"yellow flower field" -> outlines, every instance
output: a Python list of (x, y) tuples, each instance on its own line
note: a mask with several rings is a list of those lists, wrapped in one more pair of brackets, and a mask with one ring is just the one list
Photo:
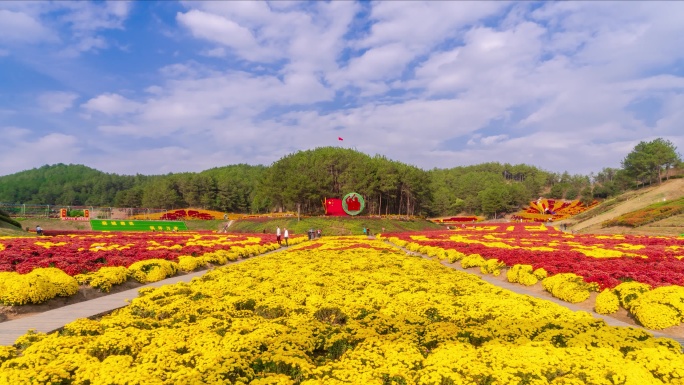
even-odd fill
[(80, 320), (67, 325), (62, 332), (50, 335), (28, 334), (20, 338), (13, 347), (0, 347), (0, 384), (202, 384), (206, 383), (255, 384), (483, 384), (684, 384), (684, 356), (677, 341), (654, 337), (639, 329), (611, 327), (583, 312), (573, 312), (549, 302), (513, 293), (490, 285), (475, 276), (445, 268), (437, 262), (406, 254), (382, 242), (355, 237), (331, 238), (303, 243), (288, 250), (217, 269), (189, 283), (146, 290), (128, 306), (98, 321)]

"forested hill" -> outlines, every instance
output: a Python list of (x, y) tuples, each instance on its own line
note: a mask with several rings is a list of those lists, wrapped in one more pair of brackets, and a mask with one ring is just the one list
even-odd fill
[(25, 171), (6, 176), (0, 177), (0, 202), (47, 204), (63, 204), (76, 203), (96, 206), (113, 204), (117, 193), (154, 178), (146, 176), (124, 176), (106, 173), (81, 165), (73, 165), (58, 164)]
[(233, 165), (206, 170), (198, 173), (184, 173), (150, 176), (109, 174), (80, 165), (51, 165), (0, 177), (0, 202), (35, 204), (163, 208), (197, 207), (229, 212), (262, 213), (280, 209), (296, 211), (298, 207), (303, 213), (318, 214), (323, 212), (322, 200), (326, 197), (341, 197), (352, 190), (365, 196), (368, 214), (452, 215), (464, 212), (490, 215), (513, 211), (543, 193), (549, 197), (593, 199), (588, 176), (555, 174), (530, 166), (493, 163), (446, 169), (425, 170), (380, 156), (372, 156), (353, 150), (334, 147), (325, 147), (289, 154), (269, 166)]

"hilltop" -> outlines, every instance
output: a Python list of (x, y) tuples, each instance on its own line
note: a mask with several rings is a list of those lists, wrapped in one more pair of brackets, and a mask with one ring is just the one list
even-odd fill
[[(0, 205), (14, 217), (39, 217), (58, 206), (73, 209), (90, 208), (93, 213), (123, 207), (130, 212), (155, 212), (192, 207), (227, 213), (262, 214), (272, 212), (297, 212), (307, 216), (323, 216), (326, 206), (322, 203), (325, 198), (340, 198), (353, 191), (365, 200), (365, 216), (438, 217), (460, 215), (477, 215), (489, 218), (501, 218), (528, 205), (530, 201), (541, 197), (581, 202), (585, 207), (597, 200), (610, 199), (636, 187), (651, 185), (681, 174), (680, 160), (670, 142), (658, 139), (648, 143), (641, 143), (625, 158), (623, 169), (605, 168), (595, 175), (588, 176), (553, 173), (525, 164), (510, 165), (493, 162), (470, 166), (428, 170), (379, 156), (372, 156), (355, 150), (329, 147), (297, 152), (283, 157), (269, 166), (231, 165), (202, 171), (150, 176), (138, 175), (132, 176), (109, 174), (84, 166), (58, 164), (0, 177)], [(95, 213), (104, 219), (109, 216)]]

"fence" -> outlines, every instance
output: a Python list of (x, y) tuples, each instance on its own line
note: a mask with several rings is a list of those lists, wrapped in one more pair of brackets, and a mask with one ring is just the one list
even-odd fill
[(105, 207), (85, 206), (51, 205), (22, 204), (12, 203), (4, 203), (0, 202), (0, 210), (7, 212), (12, 218), (59, 218), (60, 210), (64, 208), (69, 211), (76, 210), (84, 210), (86, 209), (90, 211), (90, 217), (94, 219), (125, 219), (135, 215), (139, 215), (144, 216), (168, 211), (164, 209), (132, 208), (121, 208)]

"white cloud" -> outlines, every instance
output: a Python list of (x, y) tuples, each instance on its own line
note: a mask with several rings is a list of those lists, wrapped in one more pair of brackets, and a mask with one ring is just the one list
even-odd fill
[(197, 10), (192, 10), (186, 13), (179, 13), (177, 16), (178, 21), (191, 31), (194, 36), (216, 42), (231, 48), (249, 60), (271, 60), (276, 57), (270, 50), (262, 49), (249, 29), (241, 26), (235, 22), (224, 17)]
[(88, 35), (92, 32), (105, 29), (122, 29), (124, 22), (128, 16), (133, 3), (128, 1), (111, 1), (103, 3), (83, 2), (64, 2), (59, 5), (63, 7), (69, 11), (63, 16), (63, 20), (71, 25), (74, 31), (78, 34)]
[(403, 70), (414, 55), (408, 48), (400, 44), (395, 43), (369, 49), (361, 56), (352, 60), (345, 71), (341, 74), (341, 78), (355, 83), (360, 86), (367, 81), (374, 81), (395, 78), (401, 74)]
[(52, 133), (41, 136), (31, 137), (32, 131), (27, 129), (12, 127), (1, 127), (0, 131), (4, 139), (0, 144), (0, 175), (4, 175), (46, 164), (63, 163), (71, 163), (79, 158), (81, 148), (76, 137), (59, 133)]
[(78, 95), (74, 93), (70, 92), (64, 92), (58, 91), (56, 92), (46, 92), (42, 94), (38, 97), (38, 101), (40, 106), (50, 112), (55, 113), (61, 113), (71, 108), (78, 97)]
[(87, 36), (80, 39), (75, 43), (69, 46), (62, 51), (61, 55), (68, 57), (75, 57), (79, 55), (84, 52), (95, 51), (108, 48), (108, 44), (104, 38), (97, 36)]
[(44, 40), (51, 40), (52, 38), (48, 29), (43, 26), (40, 22), (30, 15), (22, 12), (13, 11), (5, 9), (0, 9), (0, 43), (33, 43)]
[[(509, 151), (511, 160), (543, 162), (549, 148), (562, 155), (566, 146), (593, 151), (611, 140), (629, 141), (644, 126), (624, 110), (637, 93), (678, 88), (680, 79), (669, 74), (646, 77), (605, 77), (604, 66), (588, 67), (577, 55), (602, 36), (571, 27), (559, 17), (555, 28), (553, 17), (539, 11), (530, 19), (527, 8), (518, 6), (497, 26), (482, 26), (482, 19), (499, 13), (509, 5), (501, 3), (416, 3), (384, 2), (374, 4), (370, 16), (374, 22), (368, 34), (350, 42), (343, 39), (357, 8), (342, 2), (320, 3), (306, 13), (297, 5), (282, 10), (266, 7), (264, 3), (190, 3), (190, 11), (177, 14), (177, 21), (197, 37), (220, 45), (200, 52), (207, 56), (236, 56), (248, 60), (288, 59), (277, 76), (210, 70), (192, 62), (168, 65), (162, 71), (169, 81), (155, 88), (154, 97), (145, 101), (138, 111), (120, 122), (100, 127), (105, 132), (147, 136), (206, 132), (220, 144), (248, 146), (256, 140), (266, 150), (281, 154), (284, 148), (305, 148), (328, 144), (342, 132), (346, 143), (365, 151), (387, 153), (405, 161), (426, 166), (449, 166), (448, 158), (473, 163), (501, 158), (500, 151)], [(382, 97), (359, 107), (338, 107), (329, 111), (319, 111), (309, 104), (332, 99), (333, 93), (342, 91), (353, 99), (359, 96), (345, 89), (353, 85), (366, 97), (373, 95)], [(469, 143), (469, 160), (455, 155), (432, 158), (444, 141), (460, 139)], [(635, 26), (614, 24), (616, 44), (637, 44), (640, 28)], [(296, 105), (298, 110), (263, 119), (261, 115), (273, 107)], [(485, 135), (477, 133), (495, 119), (503, 122), (501, 132)], [(394, 100), (381, 98), (390, 90), (412, 90), (412, 95)], [(344, 48), (362, 48), (362, 53), (340, 62), (339, 58)], [(451, 38), (461, 42), (441, 50), (433, 49)], [(287, 130), (283, 139), (272, 140), (269, 133)], [(419, 61), (414, 73), (406, 72), (413, 61)], [(512, 146), (525, 146), (531, 150), (515, 151)], [(519, 154), (534, 151), (534, 160)], [(335, 12), (345, 14), (341, 21), (334, 18)], [(513, 112), (520, 109), (527, 111), (521, 116)], [(599, 24), (587, 30), (600, 31)], [(286, 20), (290, 28), (281, 28)], [(272, 32), (280, 27), (279, 36)]]
[(11, 2), (0, 2), (0, 44), (16, 46), (18, 50), (26, 51), (30, 48), (29, 44), (52, 43), (42, 55), (49, 54), (55, 47), (62, 57), (74, 58), (82, 53), (104, 49), (112, 46), (126, 49), (126, 47), (114, 42), (109, 42), (100, 32), (111, 29), (123, 29), (133, 3), (128, 1), (113, 1), (100, 3), (83, 1), (67, 2)]
[(371, 12), (371, 19), (375, 20), (369, 35), (361, 41), (360, 45), (366, 47), (373, 47), (401, 41), (418, 54), (430, 49), (439, 42), (458, 35), (462, 28), (478, 22), (485, 17), (496, 14), (509, 5), (505, 2), (452, 2), (448, 1), (440, 2), (436, 1), (418, 2), (398, 2), (389, 1), (375, 3)]
[(311, 9), (307, 12), (296, 4), (284, 6), (278, 2), (268, 4), (264, 2), (230, 2), (200, 1), (186, 3), (191, 9), (184, 13), (178, 13), (175, 19), (196, 37), (221, 45), (203, 53), (213, 56), (222, 56), (228, 53), (224, 48), (229, 48), (233, 54), (244, 60), (262, 62), (271, 62), (282, 59), (288, 59), (284, 71), (307, 72), (337, 69), (336, 59), (346, 44), (342, 39), (360, 6), (352, 2), (325, 2), (303, 3)]
[(83, 108), (89, 111), (98, 111), (112, 116), (119, 115), (124, 117), (122, 122), (115, 121), (101, 125), (100, 130), (111, 133), (145, 136), (165, 135), (182, 130), (189, 132), (207, 131), (206, 126), (215, 119), (234, 119), (242, 117), (253, 118), (262, 113), (270, 107), (306, 104), (331, 99), (334, 94), (323, 86), (318, 78), (306, 73), (289, 73), (281, 79), (274, 76), (252, 76), (243, 72), (214, 73), (198, 67), (197, 71), (203, 73), (203, 77), (193, 78), (186, 65), (168, 68), (164, 73), (178, 77), (169, 79), (165, 87), (154, 87), (153, 97), (139, 103), (130, 101), (117, 94), (100, 95), (84, 104)]
[(11, 141), (18, 140), (28, 135), (31, 131), (27, 129), (18, 127), (10, 126), (0, 127), (0, 133), (5, 140)]
[[(361, 4), (348, 1), (316, 2), (190, 1), (173, 18), (184, 35), (172, 34), (174, 56), (150, 69), (148, 61), (135, 73), (135, 61), (122, 72), (113, 71), (88, 94), (98, 95), (80, 105), (88, 129), (115, 142), (126, 137), (159, 139), (150, 149), (159, 155), (179, 153), (177, 164), (151, 160), (144, 167), (162, 172), (239, 162), (268, 163), (299, 149), (341, 144), (424, 167), (445, 167), (489, 161), (526, 162), (556, 171), (586, 172), (605, 166), (614, 166), (642, 138), (666, 137), (682, 147), (684, 42), (684, 24), (680, 21), (684, 3), (646, 3), (556, 2), (543, 4), (492, 2), (378, 2)], [(68, 39), (73, 55), (118, 45), (105, 38), (101, 30), (124, 29), (131, 3), (69, 3), (62, 8), (72, 36)], [(23, 14), (40, 25), (46, 14), (37, 7), (13, 5), (8, 11)], [(132, 173), (145, 158), (145, 150), (133, 151), (124, 166)], [(643, 99), (658, 105), (645, 113), (634, 109), (649, 108)], [(112, 79), (118, 78), (136, 79), (122, 86)], [(107, 153), (104, 166), (116, 155)], [(131, 40), (132, 52), (140, 48)]]
[(211, 49), (203, 51), (202, 50), (202, 54), (209, 57), (225, 57), (227, 54), (226, 50), (222, 47), (219, 47)]
[(621, 84), (622, 91), (642, 92), (643, 91), (670, 90), (684, 90), (684, 77), (677, 76), (666, 74), (662, 75), (658, 75), (649, 77), (645, 77), (634, 80), (627, 80)]
[(508, 139), (508, 135), (504, 134), (500, 135), (496, 135), (484, 137), (480, 137), (479, 141), (482, 145), (489, 146), (493, 144), (501, 142), (507, 139)]
[(138, 110), (141, 105), (118, 94), (103, 94), (89, 100), (80, 106), (89, 112), (98, 112), (107, 115), (114, 116), (132, 113)]

